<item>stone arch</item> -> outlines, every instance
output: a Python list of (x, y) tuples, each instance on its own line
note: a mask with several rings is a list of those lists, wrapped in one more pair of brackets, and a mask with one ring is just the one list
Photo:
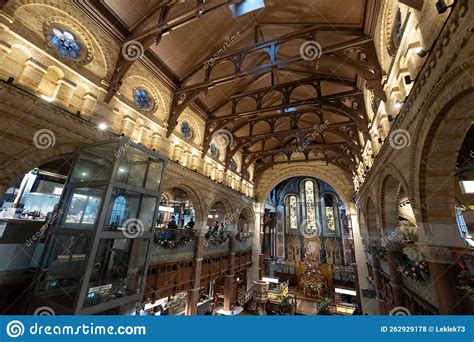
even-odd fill
[[(97, 31), (93, 34), (86, 28), (94, 26), (86, 16), (79, 11), (74, 11), (70, 5), (58, 0), (17, 0), (11, 8), (16, 17), (37, 34), (41, 36), (40, 39), (44, 41), (44, 34), (46, 29), (52, 24), (56, 23), (71, 29), (87, 47), (87, 55), (80, 63), (87, 69), (101, 78), (106, 78), (112, 72), (118, 50), (118, 46), (101, 32)], [(81, 71), (75, 63), (67, 63), (74, 69), (79, 72)], [(44, 8), (42, 13), (37, 9)], [(114, 53), (104, 54), (105, 51)]]
[[(244, 208), (238, 209), (239, 217), (238, 219), (240, 220), (240, 217), (243, 217), (247, 223), (248, 227), (245, 227), (247, 232), (254, 232), (256, 223), (254, 210), (251, 207), (247, 206), (242, 207)], [(239, 221), (237, 224), (239, 229)]]
[(301, 165), (293, 165), (273, 173), (266, 181), (259, 180), (255, 189), (255, 197), (262, 207), (260, 212), (263, 212), (264, 201), (272, 189), (281, 182), (292, 177), (303, 176), (311, 177), (322, 180), (332, 186), (336, 191), (344, 203), (345, 207), (348, 207), (348, 204), (352, 202), (352, 194), (353, 186), (351, 181), (346, 177), (337, 177), (337, 171), (328, 169), (325, 165), (324, 167)]
[(40, 95), (46, 96), (52, 100), (55, 99), (59, 86), (59, 81), (64, 78), (64, 72), (59, 68), (55, 66), (51, 66), (47, 68), (47, 72), (43, 76), (39, 84), (36, 92)]
[[(169, 110), (167, 104), (163, 95), (156, 86), (143, 76), (132, 74), (124, 79), (121, 88), (121, 94), (131, 103), (133, 103), (133, 107), (139, 112), (152, 116), (158, 116), (164, 120)], [(134, 91), (138, 88), (143, 89), (147, 91), (153, 100), (153, 106), (150, 110), (144, 111), (139, 109), (134, 100)]]
[(208, 207), (209, 211), (213, 208), (216, 203), (220, 202), (224, 205), (226, 218), (228, 216), (232, 216), (236, 211), (236, 209), (228, 199), (223, 195), (222, 195), (218, 194), (220, 195), (215, 196), (213, 200), (209, 206)]
[(368, 237), (371, 242), (378, 242), (381, 238), (381, 233), (379, 229), (377, 211), (375, 204), (372, 198), (368, 196), (366, 203), (365, 217), (365, 221), (367, 226)]
[(193, 135), (190, 141), (196, 144), (197, 145), (201, 145), (201, 144), (203, 140), (203, 135), (202, 130), (198, 122), (195, 117), (197, 115), (193, 113), (195, 112), (190, 112), (189, 110), (185, 110), (182, 114), (176, 127), (175, 132), (178, 136), (181, 136), (180, 127), (181, 127), (181, 123), (185, 121), (189, 124), (193, 132)]
[(189, 197), (193, 204), (193, 207), (195, 211), (195, 216), (196, 228), (204, 228), (206, 223), (207, 211), (203, 206), (204, 198), (198, 189), (192, 189), (189, 185), (185, 185), (184, 180), (178, 180), (174, 179), (172, 175), (167, 174), (164, 184), (166, 184), (166, 188), (161, 190), (164, 192), (168, 192), (175, 188), (183, 190)]
[(432, 124), (423, 145), (422, 154), (420, 162), (419, 176), (420, 208), (424, 238), (435, 244), (463, 245), (457, 230), (455, 216), (454, 179), (454, 172), (459, 150), (469, 129), (474, 122), (474, 91), (469, 91), (461, 94), (440, 111), (438, 118)]
[(388, 237), (398, 228), (399, 224), (399, 197), (401, 186), (400, 182), (394, 177), (388, 174), (385, 177), (382, 182), (381, 199), (380, 203), (381, 205), (381, 224), (384, 237)]
[[(474, 97), (474, 80), (473, 73), (474, 57), (470, 57), (464, 62), (455, 67), (441, 79), (429, 98), (425, 101), (420, 109), (413, 139), (412, 146), (422, 146), (424, 148), (412, 149), (410, 157), (410, 171), (409, 188), (413, 196), (414, 202), (413, 204), (421, 240), (431, 240), (434, 235), (438, 237), (431, 243), (443, 245), (453, 237), (452, 233), (455, 224), (454, 213), (453, 196), (446, 196), (453, 193), (453, 187), (449, 188), (445, 179), (442, 183), (442, 187), (436, 191), (440, 198), (448, 197), (443, 209), (438, 213), (439, 217), (443, 216), (442, 220), (435, 219), (436, 224), (430, 223), (430, 218), (436, 218), (432, 214), (437, 210), (427, 207), (425, 202), (430, 199), (427, 193), (433, 189), (426, 178), (433, 175), (428, 166), (433, 170), (438, 170), (443, 160), (445, 167), (452, 164), (454, 172), (453, 160), (457, 158), (458, 150), (471, 123), (474, 119), (473, 105)], [(429, 154), (430, 148), (439, 148), (443, 148), (443, 157), (446, 153), (447, 159), (435, 158)], [(449, 143), (444, 146), (435, 146), (429, 144), (438, 144), (449, 138)], [(453, 243), (460, 244), (460, 240), (455, 239)], [(440, 170), (442, 176), (447, 171)], [(446, 133), (443, 138), (442, 132)]]
[(66, 140), (62, 141), (57, 141), (52, 148), (45, 149), (41, 150), (34, 147), (29, 148), (9, 159), (9, 161), (3, 165), (0, 174), (4, 175), (0, 180), (0, 188), (5, 190), (12, 185), (16, 178), (39, 166), (68, 155), (73, 156), (79, 147), (90, 142), (91, 141), (69, 141)]

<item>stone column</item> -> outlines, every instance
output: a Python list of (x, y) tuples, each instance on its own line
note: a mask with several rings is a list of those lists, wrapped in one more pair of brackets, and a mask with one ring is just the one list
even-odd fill
[(57, 82), (58, 85), (58, 89), (56, 94), (55, 101), (61, 106), (67, 109), (68, 107), (74, 92), (76, 88), (76, 84), (72, 82), (65, 79), (62, 79)]
[(156, 149), (158, 151), (160, 150), (162, 138), (160, 133), (156, 132), (155, 131), (152, 135), (151, 140), (151, 147)]
[(200, 169), (199, 165), (200, 167), (200, 158), (198, 156), (194, 155), (192, 157), (192, 161), (191, 168), (194, 170), (198, 170)]
[(183, 150), (180, 146), (176, 145), (174, 149), (173, 160), (176, 161), (180, 162), (181, 161), (181, 157), (183, 152)]
[(460, 315), (461, 311), (456, 284), (456, 279), (453, 267), (455, 263), (455, 259), (450, 248), (449, 247), (431, 246), (423, 246), (422, 249), (423, 253), (428, 256), (428, 260), (430, 273), (431, 283), (436, 293), (438, 303), (439, 315)]
[(396, 260), (396, 252), (394, 247), (390, 246), (387, 250), (386, 255), (389, 268), (390, 278), (390, 284), (392, 289), (394, 306), (403, 306), (403, 298), (401, 288), (400, 289), (401, 283), (401, 276), (398, 270)]
[(132, 136), (135, 124), (135, 120), (130, 116), (126, 115), (124, 115), (122, 119), (122, 125), (121, 130), (127, 137), (131, 137)]
[(187, 150), (183, 152), (183, 158), (182, 163), (184, 166), (189, 168), (191, 165), (191, 159), (192, 155), (190, 151)]
[(22, 85), (25, 88), (34, 93), (36, 92), (41, 81), (47, 71), (46, 67), (40, 63), (31, 58), (25, 62), (23, 71), (21, 75), (18, 80), (18, 83)]
[(80, 109), (81, 115), (84, 119), (88, 120), (92, 117), (97, 101), (97, 97), (91, 93), (87, 93), (83, 96), (81, 108)]
[(199, 298), (200, 281), (201, 277), (202, 269), (202, 265), (204, 249), (204, 236), (207, 229), (197, 229), (194, 231), (195, 237), (195, 254), (193, 262), (193, 272), (192, 289), (188, 290), (187, 295), (187, 300), (185, 312), (186, 316), (197, 315), (197, 306)]
[(0, 41), (0, 65), (4, 61), (6, 56), (10, 53), (11, 49), (11, 46), (7, 43), (3, 41)]
[(146, 146), (150, 145), (148, 143), (151, 131), (150, 128), (144, 125), (143, 125), (139, 127), (140, 135), (140, 143), (145, 146)]
[(229, 256), (230, 254), (229, 263), (229, 273), (225, 277), (224, 300), (224, 309), (229, 311), (231, 307), (235, 300), (234, 297), (235, 262), (235, 237), (236, 233), (232, 231), (229, 241)]
[(370, 250), (372, 255), (374, 276), (374, 281), (376, 289), (376, 296), (381, 316), (382, 315), (387, 314), (387, 309), (384, 300), (382, 296), (382, 290), (383, 292), (381, 277), (382, 277), (380, 269), (380, 263), (378, 258), (376, 255), (375, 251), (376, 247), (371, 245)]

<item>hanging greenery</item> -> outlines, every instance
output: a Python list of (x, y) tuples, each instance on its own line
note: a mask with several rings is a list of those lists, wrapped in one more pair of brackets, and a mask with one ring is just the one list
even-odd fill
[(415, 281), (427, 281), (430, 275), (427, 261), (423, 254), (415, 249), (410, 247), (403, 248), (403, 252), (398, 261), (399, 267), (398, 266), (399, 271), (403, 273), (407, 277)]
[(188, 231), (173, 229), (161, 229), (156, 232), (154, 238), (154, 243), (159, 246), (168, 249), (173, 249), (183, 247), (193, 240), (194, 236), (192, 232)]
[(404, 242), (410, 243), (414, 243), (418, 241), (418, 234), (417, 227), (407, 221), (400, 221), (400, 233), (402, 236)]

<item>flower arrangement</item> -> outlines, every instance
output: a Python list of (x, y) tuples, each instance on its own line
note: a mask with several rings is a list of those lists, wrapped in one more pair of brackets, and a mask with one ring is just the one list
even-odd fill
[(252, 237), (254, 235), (250, 232), (243, 232), (239, 231), (236, 236), (236, 240), (242, 242), (246, 241)]
[(193, 232), (167, 229), (164, 229), (157, 231), (154, 237), (154, 243), (157, 245), (166, 249), (173, 249), (183, 247), (193, 240), (195, 236), (191, 233)]
[(462, 287), (466, 289), (471, 293), (474, 292), (474, 273), (472, 273), (468, 266), (463, 262), (459, 262), (458, 265), (459, 272), (458, 277), (458, 281), (459, 287)]
[(418, 234), (417, 227), (411, 224), (410, 222), (406, 221), (402, 221), (399, 229), (402, 236), (404, 242), (413, 243), (417, 242), (419, 237), (418, 238)]
[(230, 235), (230, 233), (226, 231), (218, 231), (216, 232), (208, 232), (205, 237), (208, 244), (216, 245), (220, 245), (224, 243), (229, 239)]
[(410, 247), (403, 248), (403, 253), (398, 261), (399, 265), (398, 270), (410, 279), (416, 281), (427, 281), (429, 278), (429, 271), (428, 264), (423, 254), (415, 249)]

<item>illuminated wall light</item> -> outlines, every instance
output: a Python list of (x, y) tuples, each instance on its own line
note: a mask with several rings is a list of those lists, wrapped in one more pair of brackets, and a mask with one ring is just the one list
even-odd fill
[(463, 180), (459, 182), (460, 187), (463, 194), (474, 194), (474, 180)]
[(402, 101), (398, 100), (397, 100), (394, 105), (394, 106), (396, 109), (400, 109), (402, 107), (403, 103)]
[(50, 103), (54, 101), (54, 98), (53, 98), (49, 96), (44, 95), (40, 95), (40, 98), (44, 100), (45, 101)]
[(103, 131), (107, 130), (108, 126), (106, 123), (99, 123), (97, 127), (99, 130)]

